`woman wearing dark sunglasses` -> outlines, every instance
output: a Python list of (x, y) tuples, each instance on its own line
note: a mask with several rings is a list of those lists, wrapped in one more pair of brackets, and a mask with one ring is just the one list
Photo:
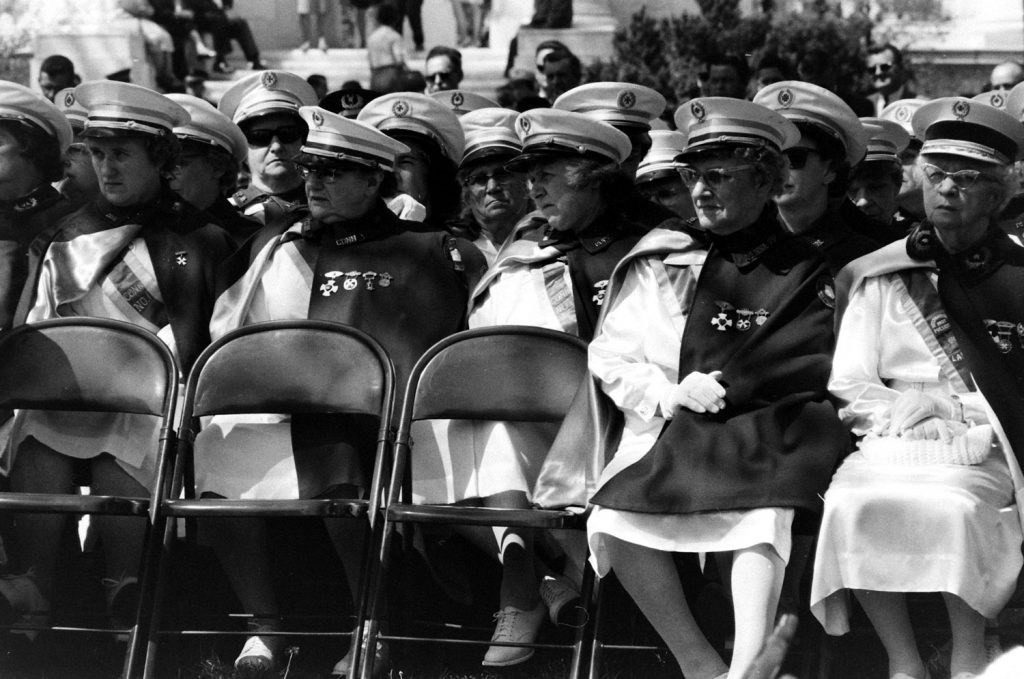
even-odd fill
[(1012, 193), (1010, 166), (1024, 155), (1024, 132), (1014, 116), (970, 99), (946, 98), (924, 104), (913, 117), (914, 134), (924, 140), (917, 163), (923, 175), (926, 218), (909, 236), (853, 263), (840, 280), (837, 303), (843, 314), (829, 388), (843, 406), (839, 413), (858, 441), (858, 448), (837, 471), (826, 494), (811, 594), (811, 610), (831, 635), (847, 632), (851, 590), (874, 626), (887, 653), (890, 679), (926, 679), (929, 675), (919, 653), (905, 597), (907, 592), (940, 592), (948, 610), (953, 639), (949, 675), (956, 679), (972, 679), (986, 666), (985, 618), (995, 618), (1014, 592), (1021, 566), (1021, 454), (1024, 449), (1024, 314), (1024, 253), (997, 225), (997, 214)]
[(298, 114), (298, 107), (317, 104), (317, 96), (306, 80), (292, 73), (280, 71), (263, 71), (240, 80), (222, 95), (218, 108), (242, 129), (248, 145), (246, 161), (251, 174), (251, 185), (233, 194), (230, 200), (244, 216), (266, 224), (306, 204), (304, 183), (293, 160), (299, 153), (307, 132), (307, 126)]
[(823, 253), (835, 272), (847, 263), (898, 237), (898, 231), (889, 237), (879, 233), (885, 230), (883, 224), (875, 224), (853, 206), (845, 195), (851, 168), (861, 162), (866, 152), (867, 134), (853, 110), (836, 94), (819, 86), (799, 81), (782, 81), (763, 88), (754, 98), (754, 102), (772, 109), (795, 124), (800, 133), (800, 141), (783, 152), (787, 161), (787, 173), (780, 193), (774, 197), (780, 219), (786, 229)]
[[(833, 344), (828, 267), (820, 254), (780, 228), (771, 201), (786, 173), (781, 151), (798, 141), (796, 126), (767, 108), (743, 100), (713, 97), (694, 99), (675, 113), (677, 127), (688, 134), (680, 171), (696, 206), (697, 224), (712, 244), (706, 249), (682, 231), (656, 229), (647, 235), (616, 268), (608, 287), (603, 323), (590, 348), (590, 367), (604, 391), (621, 410), (625, 421), (618, 449), (601, 476), (587, 532), (596, 573), (603, 576), (612, 570), (666, 643), (686, 677), (694, 679), (738, 679), (745, 676), (772, 629), (794, 533), (820, 510), (818, 498), (848, 440), (828, 398), (826, 386)], [(724, 583), (731, 588), (736, 627), (731, 666), (727, 666), (694, 620), (675, 564), (675, 553), (721, 552)]]

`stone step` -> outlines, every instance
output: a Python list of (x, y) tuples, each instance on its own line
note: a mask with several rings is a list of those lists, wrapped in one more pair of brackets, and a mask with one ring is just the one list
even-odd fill
[[(314, 73), (326, 75), (330, 89), (337, 89), (345, 81), (358, 80), (365, 86), (369, 84), (370, 73), (365, 49), (339, 49), (324, 50), (310, 49), (304, 52), (298, 49), (269, 51), (261, 55), (265, 65), (270, 68), (290, 71), (305, 78)], [(504, 81), (503, 74), (507, 57), (502, 51), (485, 48), (462, 48), (464, 77), (462, 89), (493, 98), (495, 91)], [(207, 82), (208, 96), (216, 101), (237, 80), (253, 72), (248, 69), (238, 54), (232, 56), (230, 64), (238, 69), (229, 76), (217, 75)], [(411, 57), (408, 63), (410, 68), (422, 71), (424, 67), (423, 54)]]

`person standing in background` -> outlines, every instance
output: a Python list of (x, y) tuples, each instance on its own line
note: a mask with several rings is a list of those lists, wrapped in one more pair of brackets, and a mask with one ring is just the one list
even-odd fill
[(377, 26), (367, 39), (367, 55), (371, 74), (370, 89), (383, 94), (402, 90), (405, 73), (407, 69), (405, 49), (400, 31), (402, 18), (396, 6), (386, 3), (378, 7), (376, 13)]

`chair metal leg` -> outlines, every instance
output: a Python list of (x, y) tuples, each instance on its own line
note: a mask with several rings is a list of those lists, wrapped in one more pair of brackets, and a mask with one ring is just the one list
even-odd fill
[(582, 679), (589, 666), (588, 644), (594, 641), (592, 618), (595, 609), (594, 602), (594, 596), (596, 588), (596, 576), (589, 562), (585, 564), (581, 589), (581, 599), (584, 603), (585, 613), (585, 622), (576, 631), (570, 664), (569, 679)]
[(594, 577), (593, 614), (590, 653), (588, 672), (588, 679), (598, 679), (600, 675), (600, 665), (603, 648), (603, 644), (600, 637), (603, 612), (602, 590), (600, 580)]

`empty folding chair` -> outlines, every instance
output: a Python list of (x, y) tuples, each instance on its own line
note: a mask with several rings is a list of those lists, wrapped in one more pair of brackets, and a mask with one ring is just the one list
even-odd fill
[[(171, 350), (155, 335), (130, 323), (106, 319), (77, 317), (21, 326), (0, 334), (0, 409), (39, 411), (118, 413), (152, 416), (156, 425), (151, 449), (139, 451), (140, 456), (156, 460), (157, 469), (168, 456), (173, 437), (173, 422), (179, 374)], [(155, 499), (156, 480), (146, 497), (8, 492), (0, 493), (0, 511), (21, 514), (107, 515), (135, 517), (146, 526), (143, 551), (153, 553), (150, 546), (159, 539), (152, 531), (156, 506)], [(49, 629), (65, 631), (128, 633), (128, 649), (124, 664), (124, 677), (138, 676), (135, 670), (143, 655), (147, 614), (140, 602), (129, 628), (53, 626)], [(139, 590), (145, 590), (153, 574), (145, 566), (154, 562), (141, 556)]]

